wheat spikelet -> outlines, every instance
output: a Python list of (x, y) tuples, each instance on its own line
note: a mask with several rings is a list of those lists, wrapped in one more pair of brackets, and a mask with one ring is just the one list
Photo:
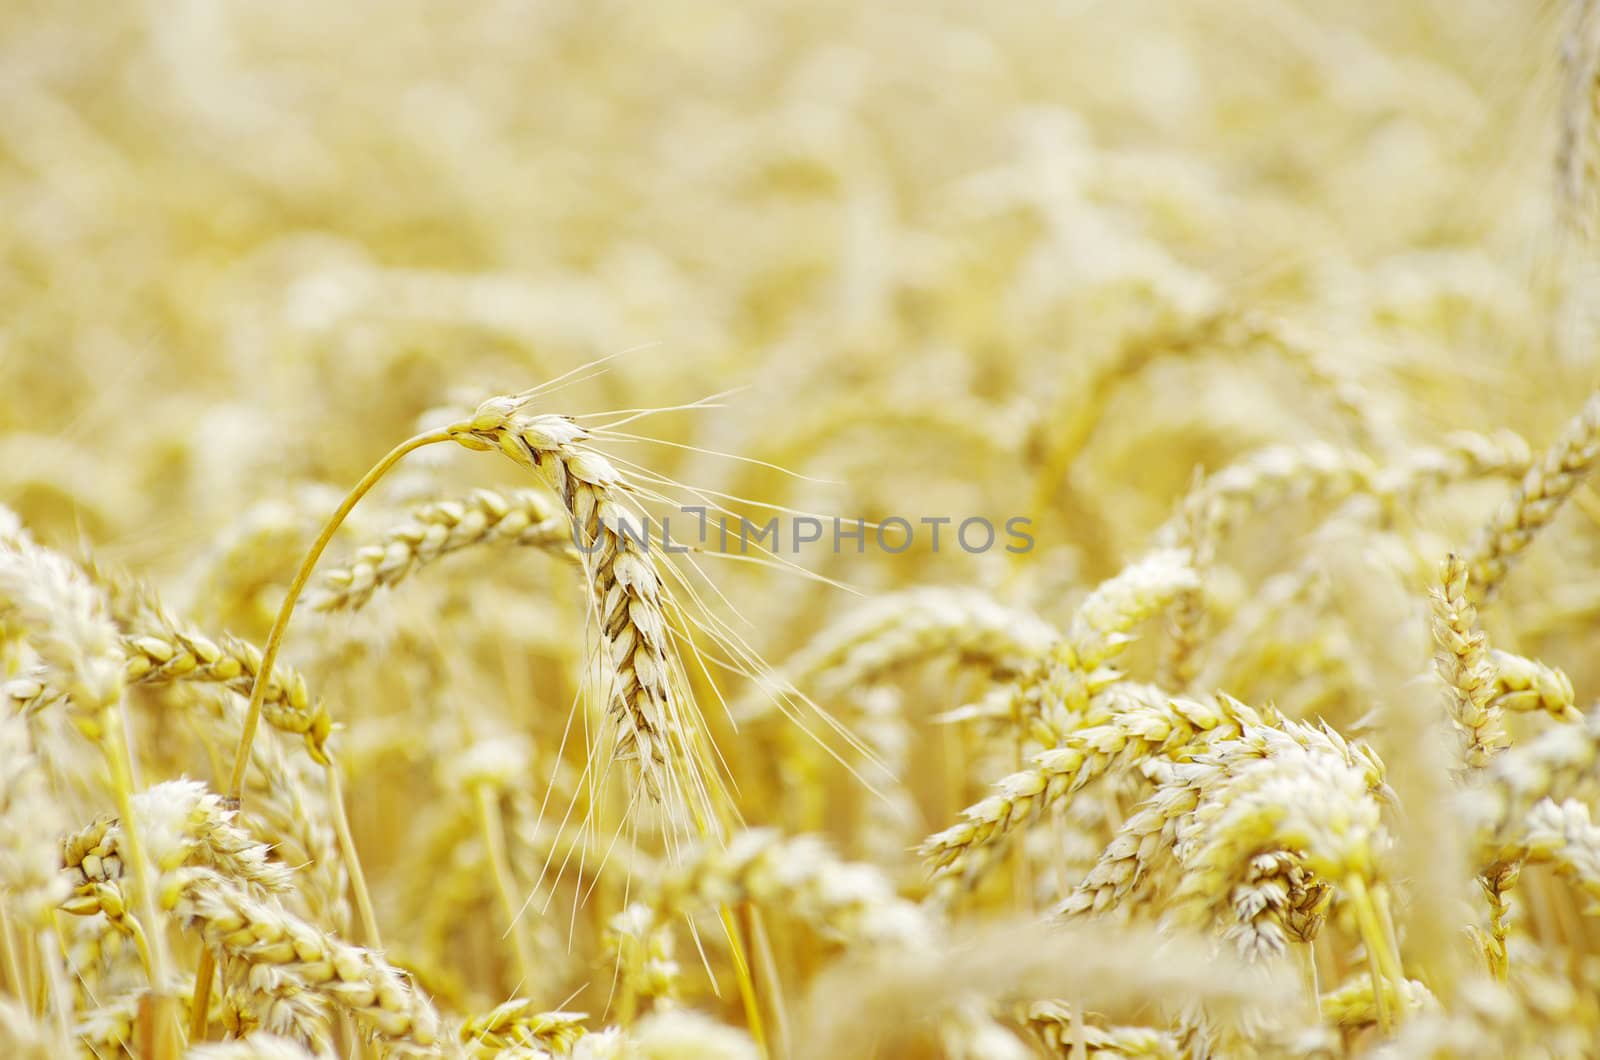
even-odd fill
[(1091, 721), (1086, 716), (1092, 698), (1107, 691), (1123, 679), (1123, 673), (1109, 664), (1134, 640), (1133, 629), (1201, 585), (1189, 552), (1183, 549), (1156, 549), (1093, 589), (1077, 607), (1064, 635), (1012, 683), (990, 696), (976, 713), (1009, 717), (1013, 726), (1046, 747), (1056, 744), (1068, 730)]
[(572, 541), (569, 523), (543, 492), (520, 490), (501, 493), (480, 488), (461, 500), (435, 501), (413, 508), (402, 522), (386, 531), (378, 543), (362, 547), (348, 565), (325, 572), (322, 591), (310, 601), (320, 611), (355, 610), (364, 607), (378, 588), (391, 588), (412, 575), (417, 569), (455, 551), (482, 544), (505, 544), (560, 552)]
[(1282, 954), (1290, 941), (1310, 944), (1320, 930), (1332, 897), (1329, 885), (1321, 882), (1306, 868), (1301, 858), (1285, 850), (1252, 856), (1246, 876), (1232, 888), (1226, 898), (1235, 921), (1225, 929), (1225, 935), (1234, 941), (1241, 955), (1247, 960), (1255, 961), (1272, 959)]
[(1197, 809), (1202, 793), (1202, 783), (1192, 775), (1201, 767), (1191, 764), (1172, 768), (1172, 778), (1162, 783), (1123, 823), (1114, 838), (1098, 853), (1095, 863), (1058, 907), (1057, 914), (1064, 916), (1106, 912), (1118, 905), (1141, 885), (1161, 855), (1170, 855), (1181, 818)]
[(1576, 705), (1576, 695), (1570, 678), (1562, 671), (1536, 660), (1491, 648), (1488, 661), (1494, 675), (1493, 694), (1489, 702), (1491, 708), (1513, 713), (1539, 712), (1567, 722), (1580, 721), (1583, 715)]
[[(222, 799), (195, 781), (172, 781), (156, 785), (132, 797), (132, 804), (156, 870), (166, 873), (185, 865), (202, 865), (267, 894), (286, 891), (292, 883), (290, 870), (271, 859), (268, 848), (234, 823), (237, 813), (225, 808)], [(61, 839), (62, 865), (78, 891), (114, 883), (122, 878), (121, 830), (115, 818), (107, 816)]]
[(31, 673), (11, 679), (0, 686), (0, 702), (7, 704), (7, 713), (21, 715), (30, 714), (43, 709), (62, 695), (51, 688), (46, 682), (46, 675), (42, 668)]
[[(1157, 781), (1157, 788), (1126, 820), (1076, 887), (1060, 904), (1056, 913), (1066, 916), (1106, 913), (1146, 887), (1154, 867), (1163, 859), (1183, 863), (1197, 836), (1214, 834), (1207, 817), (1227, 804), (1233, 784), (1242, 776), (1258, 769), (1276, 753), (1300, 759), (1310, 755), (1359, 772), (1372, 794), (1383, 795), (1383, 766), (1367, 748), (1348, 744), (1329, 730), (1281, 720), (1266, 724), (1250, 723), (1234, 731), (1222, 726), (1178, 761), (1146, 765), (1145, 773)], [(1282, 852), (1265, 851), (1266, 863), (1252, 862), (1230, 890), (1218, 883), (1211, 909), (1243, 903), (1252, 922), (1262, 910), (1250, 893), (1260, 888), (1243, 876), (1288, 878), (1285, 896), (1294, 900), (1281, 908), (1294, 935), (1313, 935), (1320, 921), (1322, 885), (1303, 872), (1303, 861), (1281, 861)]]
[(1075, 612), (1069, 627), (1065, 647), (1069, 652), (1072, 665), (1087, 672), (1104, 664), (1121, 651), (1131, 639), (1130, 630), (1167, 607), (1178, 595), (1199, 589), (1199, 579), (1193, 567), (1191, 552), (1184, 549), (1158, 549), (1145, 556), (1099, 586), (1084, 599)]
[(635, 901), (610, 917), (604, 937), (606, 949), (615, 955), (618, 983), (625, 995), (645, 1001), (670, 1002), (680, 996), (683, 989), (682, 969), (675, 957), (675, 942), (671, 932), (663, 929), (657, 911), (650, 905)]
[(326, 788), (311, 777), (313, 767), (302, 758), (293, 759), (269, 741), (261, 741), (261, 749), (252, 751), (252, 775), (245, 787), (250, 797), (239, 815), (250, 832), (269, 843), (272, 858), (295, 872), (296, 886), (285, 900), (317, 923), (338, 930), (346, 930), (350, 919), (349, 874), (331, 818)]

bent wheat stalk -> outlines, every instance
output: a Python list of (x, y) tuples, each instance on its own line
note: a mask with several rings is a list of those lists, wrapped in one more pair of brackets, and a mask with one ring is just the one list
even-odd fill
[(408, 454), (427, 445), (450, 440), (450, 433), (441, 429), (418, 434), (397, 445), (366, 473), (329, 518), (308, 550), (289, 587), (262, 651), (261, 663), (251, 687), (251, 693), (227, 790), (227, 797), (235, 803), (242, 797), (245, 770), (250, 760), (250, 752), (261, 717), (269, 686), (261, 675), (273, 673), (282, 642), (295, 607), (316, 564), (337, 530), (357, 504), (389, 470)]

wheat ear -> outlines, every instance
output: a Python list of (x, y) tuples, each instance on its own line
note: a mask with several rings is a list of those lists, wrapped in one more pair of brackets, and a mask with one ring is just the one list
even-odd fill
[(349, 1013), (373, 1036), (400, 1045), (431, 1046), (438, 1040), (440, 1020), (431, 1003), (416, 991), (406, 976), (372, 951), (346, 943), (301, 920), (270, 901), (253, 897), (245, 888), (208, 868), (177, 869), (162, 885), (162, 903), (198, 932), (210, 948), (250, 969), (250, 980), (270, 995), (308, 992)]
[(537, 1056), (541, 1052), (553, 1056), (566, 1056), (586, 1032), (583, 1025), (588, 1016), (583, 1013), (542, 1010), (526, 999), (512, 999), (485, 1013), (468, 1019), (460, 1026), (459, 1037), (472, 1057), (488, 1060), (506, 1055), (522, 1055), (522, 1050)]
[(408, 454), (425, 446), (449, 440), (449, 431), (437, 430), (416, 435), (394, 447), (367, 472), (328, 519), (304, 557), (289, 587), (262, 651), (262, 657), (252, 687), (226, 796), (235, 801), (240, 799), (244, 784), (244, 774), (250, 760), (250, 753), (269, 689), (269, 683), (261, 679), (262, 674), (272, 674), (293, 611), (316, 564), (337, 530), (356, 505), (387, 472)]
[(1572, 4), (1572, 23), (1561, 48), (1564, 70), (1560, 134), (1556, 167), (1559, 186), (1559, 201), (1563, 221), (1587, 241), (1595, 238), (1600, 207), (1600, 102), (1600, 6), (1590, 0), (1579, 0)]
[(240, 639), (226, 635), (216, 642), (191, 629), (185, 628), (160, 611), (150, 614), (151, 625), (122, 638), (126, 659), (124, 674), (130, 684), (160, 684), (184, 681), (217, 684), (247, 696), (259, 681), (265, 685), (262, 703), (263, 718), (274, 728), (304, 738), (310, 756), (322, 766), (329, 763), (325, 745), (333, 729), (333, 721), (320, 702), (312, 703), (303, 676), (289, 667), (277, 666), (262, 680), (263, 651)]
[(1600, 829), (1592, 821), (1589, 807), (1578, 800), (1570, 799), (1559, 803), (1549, 800), (1542, 800), (1528, 816), (1525, 823), (1526, 860), (1533, 863), (1547, 862), (1553, 864), (1559, 873), (1572, 880), (1590, 899), (1590, 913), (1600, 909)]
[(1554, 727), (1497, 755), (1483, 771), (1469, 797), (1466, 809), (1475, 828), (1479, 862), (1489, 866), (1516, 856), (1519, 832), (1532, 809), (1545, 798), (1560, 802), (1573, 795), (1595, 772), (1600, 758), (1600, 711), (1589, 711), (1578, 723)]
[(618, 723), (619, 756), (635, 759), (645, 792), (660, 800), (668, 789), (693, 803), (704, 828), (719, 828), (706, 784), (698, 713), (684, 692), (663, 585), (648, 545), (649, 520), (632, 509), (623, 478), (608, 459), (585, 444), (590, 432), (570, 418), (557, 415), (526, 415), (516, 398), (495, 398), (482, 404), (471, 419), (449, 428), (452, 439), (474, 450), (497, 450), (544, 477), (567, 512), (575, 543), (582, 553), (603, 649), (602, 659), (611, 671), (608, 710)]
[(1527, 548), (1533, 537), (1553, 520), (1569, 496), (1578, 488), (1600, 454), (1600, 392), (1591, 396), (1580, 412), (1567, 424), (1560, 436), (1523, 478), (1519, 491), (1500, 508), (1480, 533), (1464, 558), (1476, 592), (1485, 600), (1493, 595), (1518, 556)]
[[(1046, 654), (1057, 635), (1049, 624), (1027, 612), (1006, 606), (976, 590), (922, 587), (875, 597), (826, 626), (784, 663), (783, 678), (791, 687), (811, 691), (825, 703), (872, 682), (896, 668), (935, 658), (950, 657), (999, 669), (1014, 668)], [(763, 696), (740, 704), (734, 713), (741, 718), (762, 717), (774, 711), (775, 697)]]
[(180, 1038), (175, 1009), (176, 999), (169, 994), (173, 982), (171, 957), (155, 904), (154, 872), (133, 820), (133, 756), (123, 723), (123, 683), (120, 666), (115, 663), (116, 632), (105, 596), (76, 564), (22, 536), (0, 541), (0, 615), (18, 614), (31, 631), (29, 641), (43, 661), (46, 674), (69, 701), (77, 728), (99, 744), (108, 770), (111, 792), (127, 825), (125, 844), (137, 886), (137, 895), (148, 944), (143, 954), (155, 993), (146, 1018), (141, 1020), (141, 1035), (155, 1060), (175, 1056)]
[(1260, 724), (1259, 714), (1244, 705), (1221, 697), (1210, 701), (1174, 697), (1163, 703), (1132, 702), (1104, 723), (1066, 733), (1060, 745), (1035, 756), (1031, 766), (996, 783), (996, 793), (963, 811), (961, 822), (923, 841), (921, 855), (938, 876), (960, 875), (969, 883), (992, 862), (991, 851), (1014, 831), (1079, 790), (1096, 777), (1144, 757), (1170, 755), (1208, 732), (1237, 733), (1243, 724)]
[(378, 588), (392, 588), (421, 568), (452, 552), (483, 544), (504, 544), (563, 552), (571, 540), (568, 522), (542, 491), (524, 490), (500, 492), (480, 488), (461, 500), (435, 501), (412, 509), (402, 522), (386, 531), (377, 543), (360, 548), (350, 563), (324, 573), (321, 591), (309, 601), (316, 611), (356, 610), (364, 606)]
[(1500, 711), (1494, 706), (1495, 690), (1494, 673), (1484, 634), (1476, 628), (1476, 610), (1469, 599), (1467, 565), (1453, 554), (1442, 563), (1440, 581), (1432, 590), (1434, 636), (1439, 648), (1435, 655), (1435, 667), (1446, 689), (1449, 716), (1465, 740), (1464, 758), (1469, 767), (1480, 767), (1507, 742)]
[(720, 905), (732, 906), (746, 901), (781, 909), (822, 933), (843, 942), (908, 947), (930, 939), (931, 925), (925, 911), (895, 894), (887, 879), (872, 865), (838, 860), (820, 839), (810, 836), (786, 837), (772, 829), (748, 829), (735, 834), (724, 848), (705, 844), (652, 889), (644, 900), (651, 913), (651, 929), (659, 928), (676, 915)]
[(1135, 1057), (1150, 1060), (1178, 1060), (1187, 1054), (1175, 1033), (1146, 1027), (1121, 1025), (1107, 1026), (1089, 1024), (1065, 1001), (1035, 1001), (1017, 1006), (1016, 1019), (1035, 1035), (1052, 1056), (1067, 1057), (1073, 1055), (1080, 1033), (1083, 1047), (1080, 1054), (1091, 1060), (1112, 1060), (1119, 1057)]

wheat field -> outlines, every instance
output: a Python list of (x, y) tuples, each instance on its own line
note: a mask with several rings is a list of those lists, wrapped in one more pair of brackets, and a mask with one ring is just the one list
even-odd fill
[(0, 1056), (32, 1058), (583, 1058), (1597, 1058), (1600, 1047), (1600, 486), (1600, 5), (1591, 0), (964, 2), (493, 0), (4, 2), (0, 29)]

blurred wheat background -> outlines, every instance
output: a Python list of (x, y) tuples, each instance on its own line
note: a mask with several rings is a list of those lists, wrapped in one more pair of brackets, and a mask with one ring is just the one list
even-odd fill
[[(1600, 449), (1595, 236), (1600, 226), (1600, 11), (1594, 3), (1384, 2), (700, 2), (5, 2), (0, 13), (0, 1050), (13, 1057), (1434, 1057), (1600, 1056), (1600, 829), (1589, 818), (1599, 786), (1600, 495), (1584, 480)], [(910, 548), (788, 547), (756, 561), (640, 549), (626, 525), (685, 531), (680, 505), (918, 524)], [(391, 446), (431, 431), (340, 523), (277, 649), (275, 619), (325, 520)], [(1033, 548), (968, 551), (919, 532), (922, 518), (1030, 519)]]

